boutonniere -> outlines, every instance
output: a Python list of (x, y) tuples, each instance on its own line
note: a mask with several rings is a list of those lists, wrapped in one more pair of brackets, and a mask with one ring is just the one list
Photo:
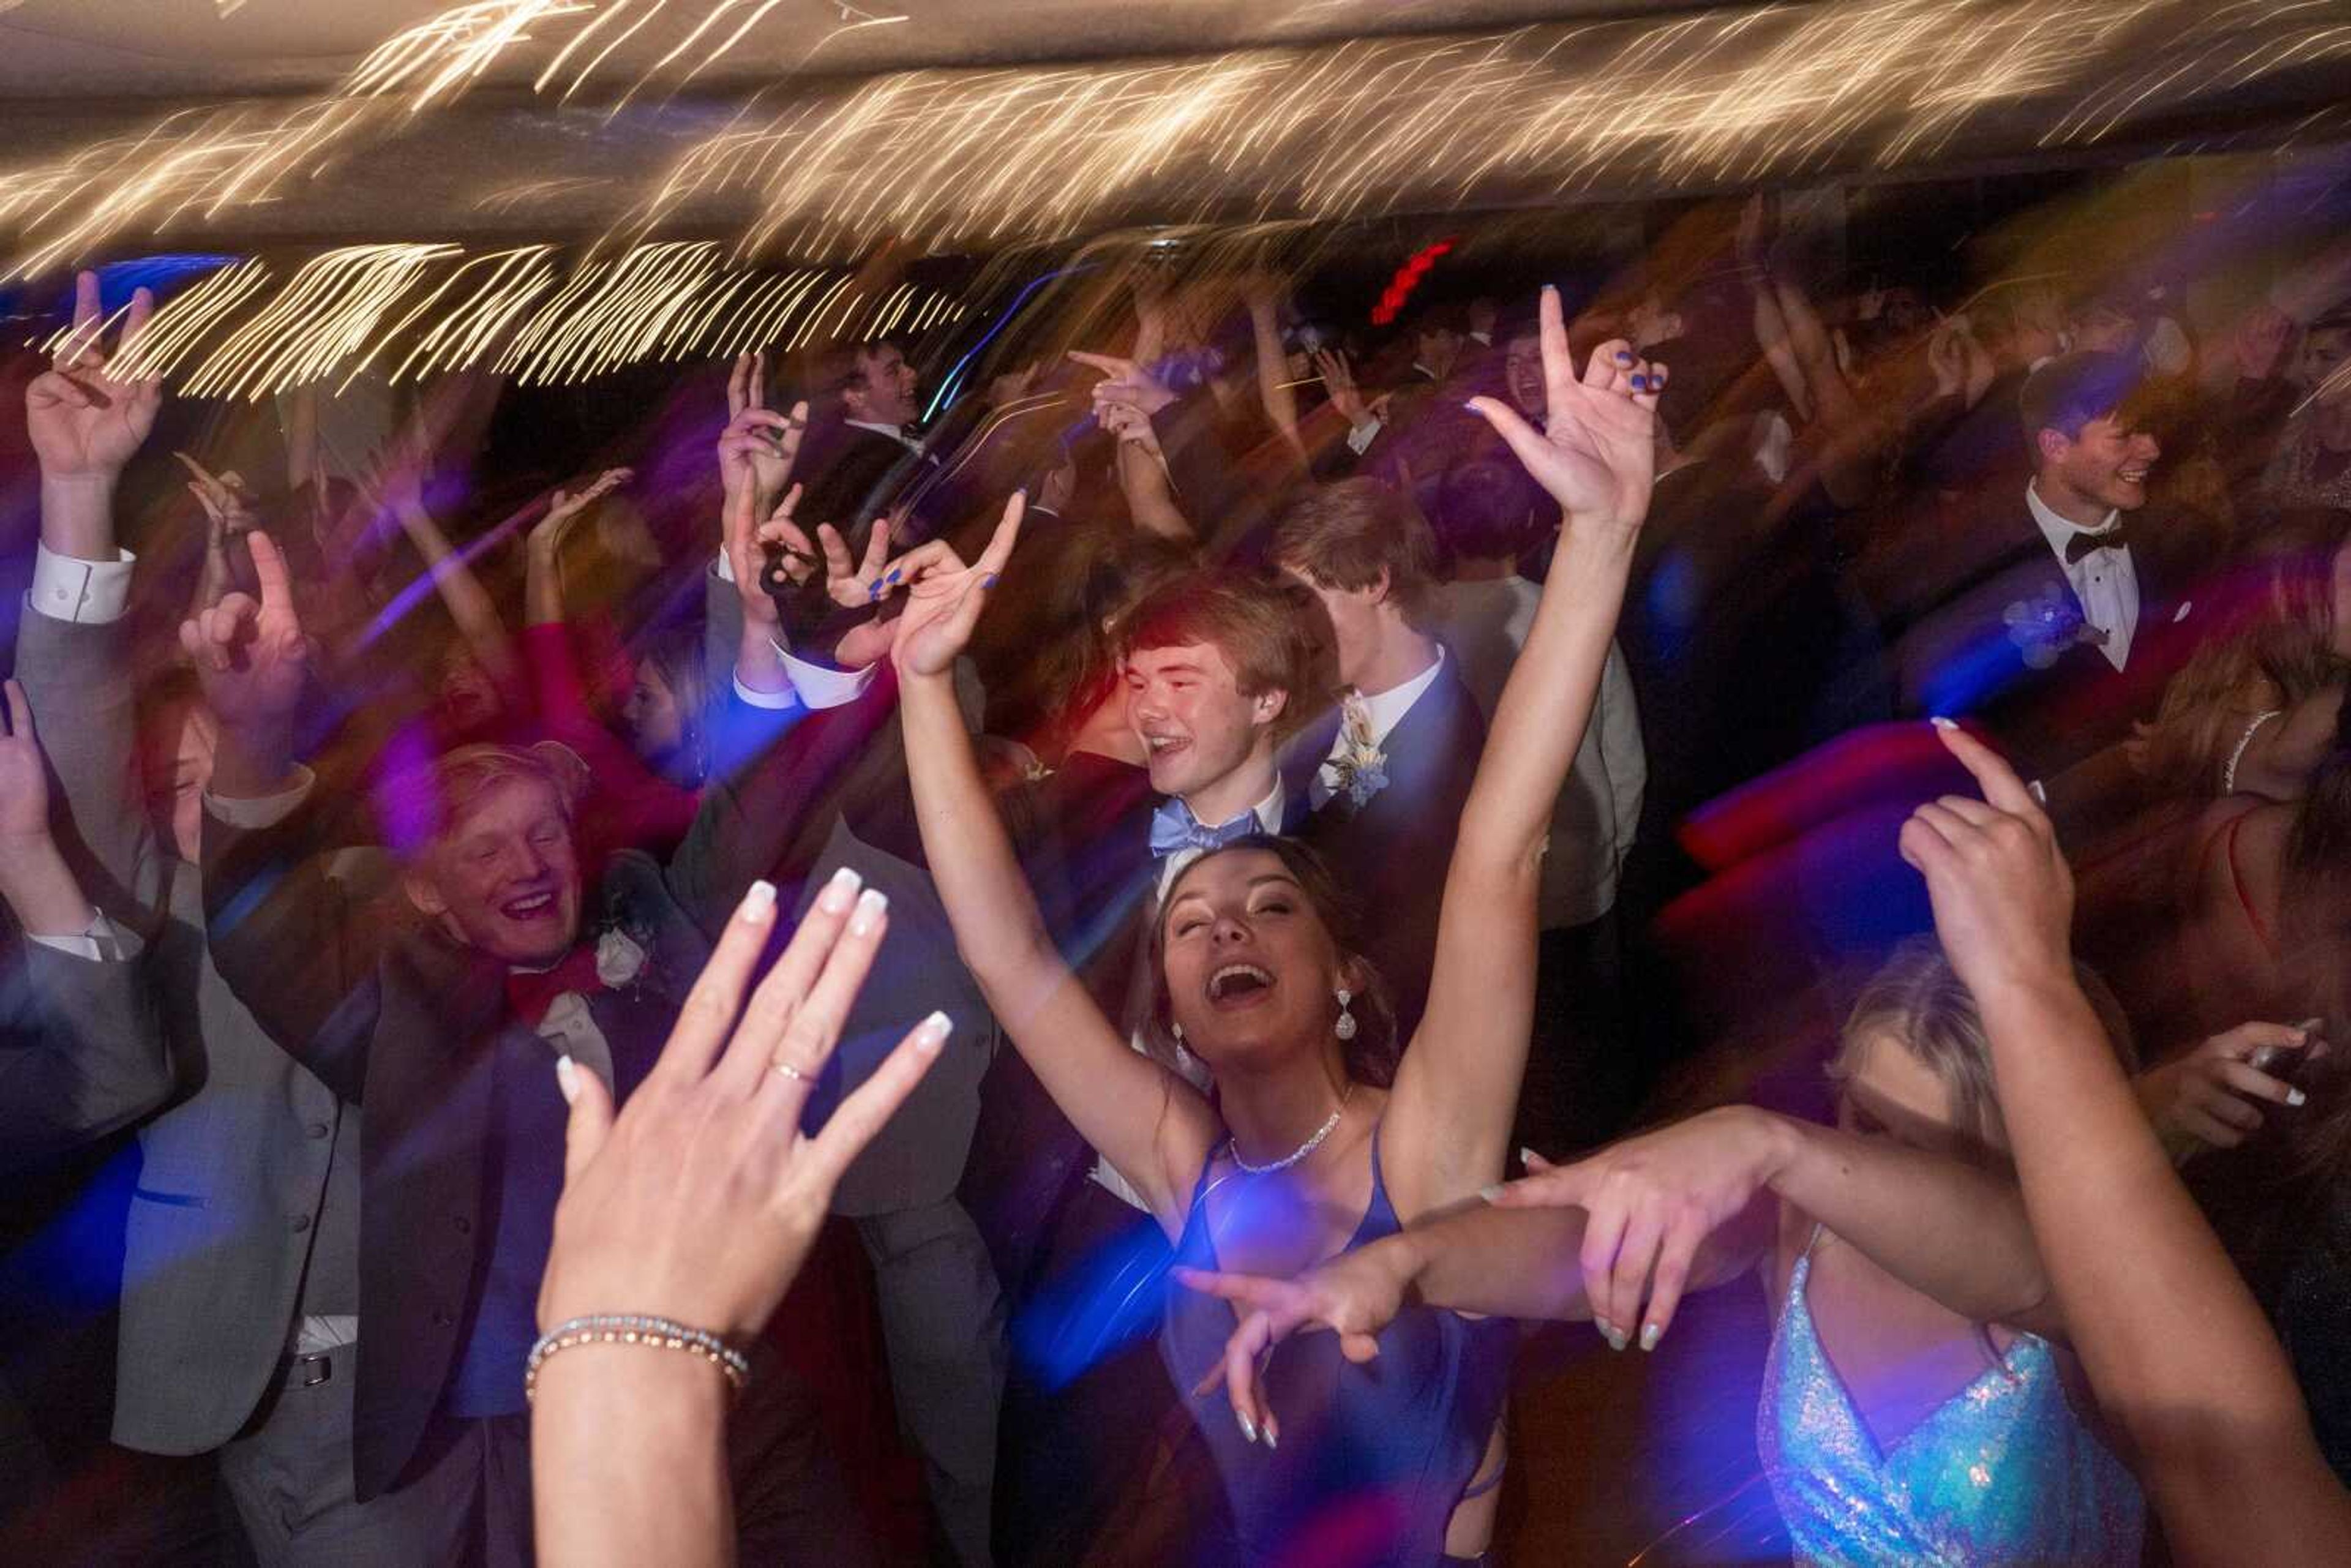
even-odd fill
[(622, 926), (615, 925), (603, 929), (598, 939), (595, 953), (595, 969), (599, 982), (608, 989), (620, 989), (633, 984), (643, 971), (648, 958), (647, 948)]
[(1352, 693), (1343, 701), (1343, 723), (1338, 751), (1325, 765), (1328, 783), (1333, 795), (1344, 795), (1354, 808), (1360, 809), (1389, 783), (1386, 769), (1387, 757), (1374, 737), (1370, 711), (1359, 697)]
[(2061, 583), (2045, 581), (2039, 593), (2031, 599), (2012, 601), (2002, 612), (2009, 639), (2018, 649), (2026, 666), (2038, 670), (2052, 668), (2070, 649), (2078, 644), (2103, 645), (2108, 641), (2108, 633), (2088, 623)]

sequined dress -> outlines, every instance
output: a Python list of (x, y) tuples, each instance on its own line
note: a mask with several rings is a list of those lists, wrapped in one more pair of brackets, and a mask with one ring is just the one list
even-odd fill
[(2001, 1360), (1882, 1453), (1821, 1344), (1806, 1300), (1811, 1249), (1795, 1263), (1765, 1368), (1757, 1425), (1760, 1453), (1799, 1563), (1865, 1565), (2114, 1564), (2127, 1568), (2139, 1563), (2146, 1505), (2132, 1476), (2072, 1409), (2049, 1343), (2030, 1334), (2018, 1335)]

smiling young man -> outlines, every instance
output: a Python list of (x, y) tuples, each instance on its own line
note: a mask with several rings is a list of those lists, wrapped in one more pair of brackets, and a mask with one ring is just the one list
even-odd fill
[[(387, 782), (372, 803), (393, 831), (397, 889), (374, 899), (355, 893), (350, 868), (378, 856), (338, 848), (333, 792), (296, 759), (295, 721), (309, 693), (308, 650), (282, 559), (266, 533), (249, 536), (261, 595), (233, 594), (182, 628), (221, 735), (202, 829), (207, 938), (223, 977), (274, 1041), (368, 1122), (360, 1163), (355, 1347), (333, 1373), (350, 1427), (350, 1492), (388, 1518), (399, 1561), (527, 1563), (531, 1536), (524, 1372), (559, 1188), (566, 1112), (554, 1065), (565, 1056), (625, 1099), (649, 1072), (718, 925), (755, 874), (774, 862), (793, 791), (768, 762), (714, 786), (685, 841), (666, 862), (624, 849), (590, 883), (576, 845), (575, 810), (589, 783), (586, 766), (564, 747), (463, 746)], [(800, 1395), (788, 1378), (761, 1378), (737, 1428), (762, 1446), (798, 1441), (798, 1453), (765, 1456), (779, 1489), (737, 1528), (784, 1555), (835, 1547), (842, 1493), (820, 1470)]]
[(1917, 706), (1930, 713), (1978, 715), (2001, 734), (2029, 775), (2047, 778), (2118, 741), (2159, 702), (2163, 683), (2200, 631), (2193, 599), (2197, 543), (2206, 530), (2148, 507), (2148, 480), (2162, 455), (2158, 442), (2137, 423), (2138, 367), (2126, 356), (2075, 352), (2051, 360), (2030, 373), (2018, 397), (2018, 411), (2034, 469), (2021, 495), (1996, 485), (1981, 494), (1974, 534), (1963, 543), (1971, 560), (1932, 587), (1933, 609), (1903, 634), (1904, 685)]

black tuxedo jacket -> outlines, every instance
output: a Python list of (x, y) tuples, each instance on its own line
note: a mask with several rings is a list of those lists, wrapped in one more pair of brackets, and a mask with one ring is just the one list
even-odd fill
[[(1458, 831), (1488, 734), (1477, 703), (1448, 655), (1439, 674), (1383, 741), (1387, 785), (1359, 808), (1342, 793), (1306, 815), (1295, 834), (1320, 852), (1357, 909), (1367, 958), (1376, 967), (1396, 1012), (1400, 1040), (1408, 1040), (1425, 1009), (1444, 890)], [(1294, 806), (1306, 807), (1317, 768), (1329, 753), (1340, 722), (1335, 711), (1305, 731), (1286, 756), (1285, 776)]]
[(805, 486), (795, 517), (812, 536), (816, 525), (830, 522), (850, 538), (874, 516), (885, 513), (925, 465), (924, 455), (884, 434), (834, 420), (812, 423), (795, 466), (795, 477)]
[(2118, 671), (2092, 634), (2064, 567), (2019, 493), (1978, 514), (1967, 557), (1949, 561), (1928, 586), (1923, 610), (1899, 630), (1894, 643), (1905, 703), (1927, 713), (1977, 716), (1998, 735), (2027, 778), (2051, 776), (2129, 737), (2132, 723), (2153, 716), (2167, 681), (2188, 656), (2210, 617), (2197, 606), (2203, 531), (2189, 519), (2141, 513), (2130, 519), (2130, 555), (2141, 602), (2126, 661)]

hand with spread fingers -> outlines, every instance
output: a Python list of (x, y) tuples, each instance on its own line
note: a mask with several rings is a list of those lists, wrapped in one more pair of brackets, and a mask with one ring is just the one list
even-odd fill
[(2304, 1092), (2274, 1072), (2325, 1055), (2329, 1048), (2317, 1033), (2319, 1019), (2296, 1025), (2251, 1021), (2210, 1039), (2178, 1058), (2140, 1074), (2133, 1084), (2151, 1123), (2175, 1154), (2183, 1157), (2204, 1147), (2236, 1148), (2265, 1124), (2262, 1103), (2293, 1109), (2305, 1103)]
[(1927, 881), (1937, 932), (1955, 973), (1978, 998), (2009, 986), (2043, 985), (2066, 989), (2074, 986), (2070, 952), (2074, 882), (2046, 812), (2011, 768), (1987, 746), (1947, 719), (1937, 719), (1934, 727), (1946, 747), (1979, 782), (1981, 800), (1949, 794), (1918, 807), (1899, 832), (1898, 852)]
[(1371, 422), (1374, 417), (1355, 382), (1351, 363), (1343, 351), (1323, 350), (1315, 351), (1313, 361), (1323, 383), (1325, 394), (1332, 408), (1354, 428)]
[(685, 1002), (653, 1072), (617, 1115), (604, 1082), (567, 1059), (557, 1068), (570, 1105), (564, 1186), (538, 1308), (542, 1327), (593, 1313), (657, 1314), (738, 1341), (757, 1334), (783, 1296), (825, 1217), (841, 1175), (935, 1061), (951, 1027), (943, 1014), (920, 1023), (812, 1137), (801, 1130), (801, 1116), (888, 928), (886, 900), (844, 871), (825, 890), (763, 980), (752, 984), (776, 922), (773, 888), (757, 883), (726, 927)]
[(1545, 426), (1539, 434), (1508, 402), (1480, 395), (1467, 405), (1494, 427), (1531, 474), (1562, 507), (1569, 527), (1590, 521), (1615, 529), (1636, 528), (1646, 515), (1655, 473), (1656, 410), (1668, 371), (1638, 356), (1625, 339), (1610, 340), (1594, 350), (1581, 378), (1574, 371), (1558, 291), (1546, 286), (1540, 302), (1540, 339), (1547, 395)]
[(99, 281), (95, 272), (78, 275), (73, 324), (51, 360), (51, 369), (30, 382), (26, 393), (28, 432), (46, 480), (110, 479), (118, 475), (151, 433), (162, 402), (161, 381), (156, 376), (129, 377), (115, 367), (131, 360), (153, 309), (152, 296), (143, 287), (133, 293), (111, 356), (104, 350)]
[(1230, 1301), (1241, 1321), (1228, 1344), (1224, 1360), (1192, 1393), (1205, 1398), (1221, 1385), (1246, 1436), (1277, 1448), (1280, 1423), (1264, 1396), (1259, 1375), (1275, 1348), (1297, 1332), (1336, 1332), (1342, 1354), (1352, 1363), (1367, 1364), (1378, 1355), (1377, 1336), (1404, 1308), (1419, 1264), (1408, 1238), (1395, 1235), (1341, 1255), (1293, 1280), (1178, 1268), (1175, 1277), (1186, 1288)]
[(1635, 1338), (1650, 1350), (1669, 1328), (1697, 1266), (1701, 1245), (1765, 1193), (1788, 1155), (1788, 1140), (1777, 1117), (1750, 1107), (1730, 1105), (1620, 1142), (1573, 1164), (1546, 1166), (1492, 1193), (1497, 1207), (1577, 1207), (1586, 1212), (1580, 1258), (1584, 1290), (1596, 1327), (1619, 1351)]
[(1016, 546), (1026, 502), (1025, 494), (1016, 491), (1008, 502), (998, 527), (977, 561), (967, 568), (942, 540), (925, 544), (890, 566), (882, 584), (884, 595), (903, 590), (908, 595), (905, 611), (895, 622), (891, 653), (902, 676), (944, 676), (968, 643), (988, 594)]
[(728, 424), (720, 438), (717, 450), (723, 485), (728, 497), (747, 487), (763, 506), (770, 504), (789, 482), (808, 423), (808, 404), (796, 402), (788, 416), (768, 408), (764, 356), (747, 351), (737, 358), (731, 369), (728, 386)]

